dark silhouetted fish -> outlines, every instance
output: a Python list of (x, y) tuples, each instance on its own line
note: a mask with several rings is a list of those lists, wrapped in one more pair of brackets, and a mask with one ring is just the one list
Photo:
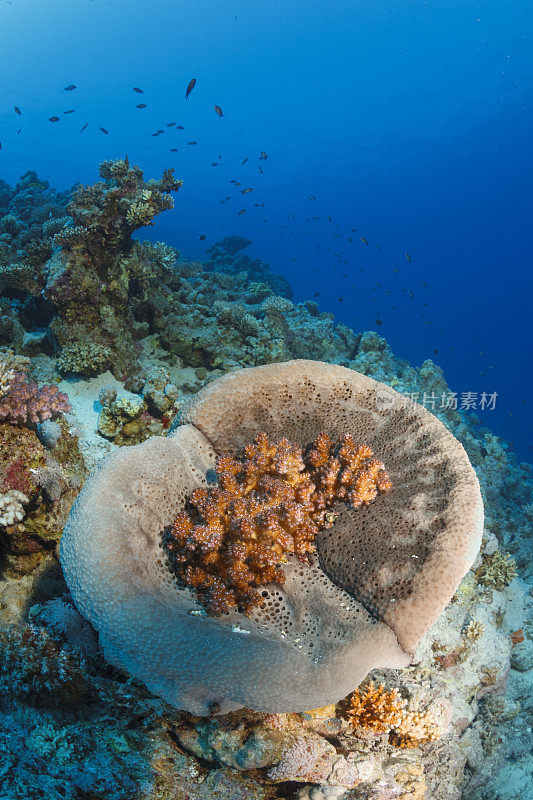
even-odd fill
[(68, 114), (75, 113), (75, 109), (71, 109), (63, 112), (63, 114), (67, 115)]
[(88, 123), (86, 122), (82, 127), (80, 130), (80, 134), (81, 133), (88, 127)]
[(317, 199), (315, 195), (310, 195), (309, 194), (308, 199), (313, 200)]
[(246, 194), (254, 190), (253, 189), (252, 187), (248, 187), (250, 188), (246, 188), (242, 190), (241, 189), (241, 194)]
[(318, 291), (314, 293), (313, 297), (316, 298), (320, 295), (320, 292)]
[(178, 152), (178, 148), (170, 148), (170, 152)]
[(186, 144), (191, 145), (196, 145), (199, 143), (196, 141), (190, 141)]
[(141, 109), (143, 109), (147, 107), (147, 104), (143, 103), (141, 103), (136, 105), (136, 108)]
[(187, 99), (194, 88), (196, 84), (196, 78), (192, 78), (194, 79), (191, 79), (188, 85), (186, 90), (185, 99)]
[(241, 209), (238, 213), (238, 215), (243, 215), (246, 211), (246, 209)]
[(182, 130), (184, 130), (184, 126), (180, 126), (182, 125), (178, 126), (177, 125), (177, 129)]
[(405, 256), (409, 263), (411, 263), (412, 259), (410, 254), (407, 252), (406, 251)]
[(14, 112), (18, 115), (20, 116), (22, 113), (19, 107), (18, 106), (14, 106)]
[(367, 245), (370, 244), (367, 242), (369, 241), (365, 239), (367, 238), (361, 236), (360, 239), (361, 241)]
[(199, 238), (202, 242), (203, 241), (206, 239), (206, 236), (202, 234), (202, 235), (199, 236)]
[(73, 84), (67, 85), (69, 86), (64, 87), (64, 91), (72, 91), (76, 89), (77, 87), (77, 85)]
[(169, 127), (175, 126), (177, 124), (174, 122), (170, 122), (172, 123), (167, 123), (166, 126)]
[(102, 127), (99, 127), (100, 131), (106, 135), (108, 135), (109, 131), (106, 129)]
[(49, 121), (53, 123), (58, 122), (60, 118), (57, 116), (53, 116), (49, 118)]
[(138, 87), (133, 87), (133, 91), (140, 94), (144, 93), (142, 89)]
[(260, 156), (259, 154), (259, 159), (262, 160), (267, 160), (268, 157), (265, 151), (261, 151)]
[(220, 106), (215, 104), (214, 107), (214, 109), (216, 113), (219, 117), (221, 117), (223, 116), (223, 112)]
[(263, 174), (263, 170), (261, 166), (258, 166), (258, 169), (261, 174)]
[(246, 162), (249, 160), (248, 157), (247, 157), (243, 159), (241, 163), (242, 164), (248, 163)]

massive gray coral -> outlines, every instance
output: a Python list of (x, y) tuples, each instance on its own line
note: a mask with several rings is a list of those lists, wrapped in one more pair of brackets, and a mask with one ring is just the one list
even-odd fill
[[(298, 710), (326, 705), (347, 695), (373, 667), (406, 667), (420, 636), (437, 618), (472, 563), (481, 539), (483, 511), (478, 482), (462, 447), (429, 412), (414, 404), (407, 409), (395, 392), (351, 370), (315, 362), (295, 361), (232, 373), (204, 388), (193, 401), (181, 425), (169, 438), (155, 438), (111, 456), (99, 465), (79, 496), (61, 540), (61, 564), (77, 606), (99, 632), (106, 658), (143, 680), (150, 689), (178, 707), (203, 715), (212, 710), (227, 711), (243, 705), (268, 712)], [(318, 559), (308, 566), (292, 560), (284, 565), (286, 583), (266, 586), (263, 606), (246, 616), (235, 610), (220, 618), (206, 617), (193, 590), (176, 585), (161, 550), (161, 533), (183, 507), (191, 490), (206, 485), (217, 455), (237, 451), (260, 430), (304, 444), (323, 431), (334, 437), (348, 431), (366, 442), (385, 463), (395, 488), (385, 502), (353, 512), (343, 510), (335, 524), (318, 539)], [(384, 390), (397, 402), (385, 408), (375, 401)]]

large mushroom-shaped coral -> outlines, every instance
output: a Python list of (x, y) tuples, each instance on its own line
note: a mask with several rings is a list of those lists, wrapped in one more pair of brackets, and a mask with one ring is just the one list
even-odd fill
[[(156, 437), (111, 455), (99, 465), (81, 492), (64, 530), (60, 551), (65, 577), (78, 607), (98, 631), (107, 659), (129, 671), (172, 704), (198, 714), (229, 711), (242, 705), (266, 712), (295, 711), (327, 705), (348, 695), (372, 668), (408, 666), (419, 639), (440, 614), (474, 559), (481, 541), (483, 510), (478, 481), (461, 445), (431, 413), (370, 378), (342, 367), (309, 361), (293, 361), (233, 372), (205, 387), (191, 402), (179, 428), (165, 438)], [(306, 563), (290, 554), (282, 565), (284, 584), (272, 582), (260, 587), (262, 602), (244, 613), (233, 606), (219, 616), (207, 615), (195, 589), (175, 579), (163, 547), (163, 533), (183, 510), (193, 491), (208, 487), (217, 458), (237, 455), (261, 430), (275, 442), (284, 437), (303, 448), (324, 433), (334, 442), (347, 434), (367, 445), (386, 467), (393, 489), (356, 508), (344, 502), (334, 506), (336, 521), (315, 536), (316, 554)]]

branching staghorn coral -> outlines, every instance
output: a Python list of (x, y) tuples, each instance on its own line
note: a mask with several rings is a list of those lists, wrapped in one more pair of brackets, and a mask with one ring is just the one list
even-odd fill
[(484, 586), (499, 589), (506, 588), (517, 575), (516, 563), (509, 553), (497, 550), (492, 554), (484, 554), (481, 565), (475, 571), (477, 583)]
[(180, 513), (163, 539), (177, 579), (197, 589), (199, 597), (209, 613), (220, 614), (235, 606), (246, 612), (263, 601), (255, 587), (270, 583), (284, 584), (284, 575), (281, 566), (290, 554), (304, 560), (314, 549), (314, 540), (318, 532), (332, 525), (337, 515), (330, 509), (341, 500), (355, 508), (374, 501), (379, 493), (390, 490), (391, 484), (382, 462), (374, 458), (371, 448), (356, 443), (348, 433), (336, 444), (324, 433), (304, 450), (283, 437), (274, 445), (265, 433), (260, 433), (244, 449), (244, 457), (240, 459), (230, 455), (219, 457), (216, 467), (218, 486), (210, 489), (197, 489), (190, 496), (186, 510)]
[(408, 748), (440, 738), (443, 732), (431, 710), (410, 709), (406, 700), (402, 698), (397, 689), (386, 690), (384, 684), (376, 684), (372, 681), (365, 686), (354, 691), (350, 698), (350, 706), (346, 713), (355, 730), (376, 735), (388, 733), (390, 743), (397, 747)]

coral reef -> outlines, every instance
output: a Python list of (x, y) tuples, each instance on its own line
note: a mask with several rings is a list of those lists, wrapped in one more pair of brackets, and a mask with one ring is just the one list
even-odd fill
[(308, 552), (314, 550), (314, 540), (319, 531), (333, 524), (336, 514), (330, 509), (342, 499), (354, 508), (374, 501), (380, 492), (389, 491), (391, 484), (383, 463), (374, 458), (370, 447), (357, 445), (349, 433), (335, 445), (327, 435), (321, 435), (305, 450), (284, 438), (275, 443), (269, 441), (267, 434), (261, 432), (244, 449), (244, 457), (222, 456), (216, 462), (217, 488), (197, 489), (189, 497), (187, 510), (179, 514), (163, 541), (177, 579), (196, 590), (208, 613), (219, 614), (234, 606), (245, 612), (264, 602), (256, 587), (271, 583), (284, 584), (285, 578), (280, 566), (291, 553), (303, 560)]
[(63, 249), (49, 261), (45, 293), (59, 311), (51, 326), (65, 352), (59, 367), (65, 371), (75, 371), (85, 375), (101, 372), (111, 366), (117, 376), (124, 377), (135, 368), (135, 347), (132, 336), (133, 322), (130, 307), (130, 279), (127, 256), (134, 246), (131, 237), (135, 230), (151, 224), (158, 213), (173, 206), (172, 192), (180, 188), (181, 182), (175, 179), (172, 170), (166, 170), (160, 180), (145, 181), (141, 170), (124, 159), (101, 163), (100, 175), (103, 180), (92, 186), (84, 186), (75, 190), (67, 207), (73, 223), (54, 236), (54, 243)]
[(290, 299), (292, 295), (292, 290), (288, 282), (282, 275), (272, 272), (267, 264), (258, 259), (253, 260), (246, 254), (241, 252), (253, 242), (241, 236), (233, 235), (224, 238), (206, 250), (208, 257), (205, 266), (210, 271), (233, 275), (245, 273), (249, 281), (268, 285), (277, 294)]

